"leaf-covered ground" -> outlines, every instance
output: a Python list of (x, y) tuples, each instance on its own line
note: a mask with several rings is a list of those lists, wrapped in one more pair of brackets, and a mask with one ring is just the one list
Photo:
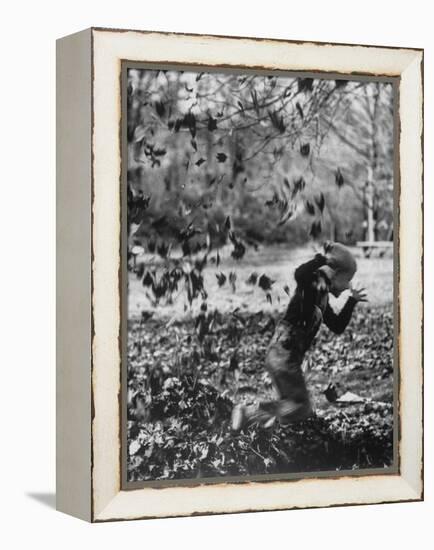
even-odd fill
[[(284, 429), (277, 424), (266, 430), (253, 426), (238, 434), (230, 433), (230, 414), (234, 403), (273, 398), (271, 382), (263, 367), (266, 348), (273, 332), (276, 313), (206, 313), (203, 320), (189, 319), (182, 321), (147, 318), (130, 321), (128, 348), (128, 477), (130, 481), (305, 472), (309, 471), (378, 468), (390, 466), (393, 459), (393, 329), (391, 306), (383, 305), (374, 307), (359, 304), (345, 333), (337, 337), (323, 327), (305, 360), (306, 376), (316, 410), (315, 416)], [(344, 405), (328, 401), (349, 391), (365, 399), (362, 403)], [(323, 394), (331, 382), (336, 388), (336, 392)]]

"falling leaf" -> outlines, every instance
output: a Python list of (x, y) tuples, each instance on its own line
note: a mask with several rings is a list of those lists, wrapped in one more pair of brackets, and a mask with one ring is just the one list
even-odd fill
[(225, 153), (221, 152), (218, 152), (216, 156), (218, 162), (223, 163), (227, 160), (227, 155)]
[(231, 284), (232, 290), (235, 294), (236, 290), (236, 283), (237, 275), (235, 272), (231, 271), (229, 275), (229, 283)]
[(184, 127), (188, 128), (192, 136), (192, 138), (195, 138), (196, 134), (196, 118), (194, 114), (190, 111), (184, 116), (182, 123)]
[(325, 200), (324, 195), (322, 192), (320, 194), (315, 200), (316, 203), (321, 212), (323, 212), (325, 204)]
[(313, 204), (308, 200), (306, 200), (305, 203), (306, 211), (307, 211), (309, 215), (314, 216), (315, 214), (315, 209)]
[(238, 240), (237, 239), (234, 243), (234, 248), (231, 253), (231, 255), (234, 259), (238, 260), (242, 259), (245, 254), (246, 250), (246, 248), (242, 242)]
[(299, 178), (294, 179), (294, 182), (292, 194), (292, 198), (299, 192), (303, 191), (306, 185), (306, 183), (303, 177), (299, 177)]
[(264, 274), (262, 274), (258, 282), (259, 287), (263, 290), (266, 291), (270, 290), (275, 281), (274, 281)]
[(292, 204), (288, 201), (285, 200), (281, 206), (281, 217), (278, 223), (279, 226), (284, 224), (287, 221), (292, 218), (292, 217), (294, 213), (294, 208)]
[(258, 274), (255, 272), (253, 272), (249, 277), (246, 282), (246, 284), (251, 285), (255, 285), (257, 282), (258, 278)]
[(271, 121), (274, 127), (282, 134), (286, 131), (286, 127), (283, 120), (283, 116), (279, 115), (276, 111), (268, 111), (268, 114)]
[(259, 116), (260, 113), (256, 90), (252, 90), (251, 93), (252, 100), (253, 106), (257, 115)]
[(335, 182), (339, 189), (340, 188), (345, 184), (344, 179), (342, 174), (340, 168), (337, 168), (335, 172)]
[(307, 144), (302, 144), (300, 148), (300, 152), (303, 157), (305, 157), (309, 156), (310, 151), (310, 147), (309, 143), (305, 143)]
[[(234, 248), (232, 252), (231, 251), (231, 256), (235, 259), (241, 259), (244, 255), (246, 251), (246, 249), (243, 243), (238, 239), (233, 231), (229, 231), (228, 235), (230, 240), (234, 246)], [(228, 225), (230, 228), (230, 220), (228, 216), (229, 223)], [(227, 226), (225, 223), (225, 227), (227, 230)]]
[(165, 245), (167, 244), (163, 241), (157, 247), (157, 252), (162, 258), (166, 258), (170, 249), (170, 245)]
[(313, 222), (309, 233), (312, 238), (315, 239), (321, 234), (322, 230), (322, 228), (321, 221), (316, 221), (314, 222)]
[(147, 271), (142, 281), (143, 286), (151, 286), (154, 282), (154, 280), (152, 276), (149, 271)]
[(218, 286), (220, 287), (224, 285), (227, 279), (225, 274), (221, 272), (222, 273), (216, 274), (216, 277), (218, 282)]

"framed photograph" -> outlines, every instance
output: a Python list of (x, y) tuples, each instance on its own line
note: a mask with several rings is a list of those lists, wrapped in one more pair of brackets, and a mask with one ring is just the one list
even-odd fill
[(117, 520), (422, 500), (423, 496), (423, 369), (422, 346), (423, 302), (423, 155), (423, 50), (415, 49), (117, 30), (94, 28), (58, 40), (57, 52), (57, 509), (92, 522)]

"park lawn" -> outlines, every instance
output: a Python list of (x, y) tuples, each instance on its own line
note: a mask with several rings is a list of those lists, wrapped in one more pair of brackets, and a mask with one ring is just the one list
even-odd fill
[[(230, 258), (230, 246), (220, 250), (221, 263), (217, 268), (210, 260), (203, 272), (205, 284), (208, 294), (208, 309), (217, 309), (223, 313), (239, 308), (241, 312), (252, 313), (260, 310), (271, 313), (277, 310), (282, 311), (288, 301), (288, 296), (284, 289), (286, 285), (292, 292), (295, 287), (293, 275), (297, 266), (313, 257), (316, 251), (312, 246), (291, 249), (286, 246), (273, 245), (261, 247), (256, 251), (250, 246), (241, 262)], [(391, 304), (393, 300), (393, 260), (391, 256), (365, 258), (359, 249), (353, 248), (352, 250), (357, 259), (358, 270), (353, 282), (366, 288), (370, 304), (375, 305)], [(157, 317), (175, 317), (180, 320), (190, 313), (195, 314), (201, 304), (195, 304), (191, 311), (182, 288), (172, 303), (160, 302), (156, 308), (147, 297), (140, 280), (130, 271), (128, 283), (128, 295), (129, 319), (140, 318), (143, 310)], [(257, 286), (248, 285), (246, 281), (254, 271), (260, 275), (264, 273), (275, 282), (270, 292), (272, 303), (267, 301), (265, 292)], [(235, 293), (228, 282), (220, 288), (215, 274), (223, 273), (228, 277), (231, 272), (236, 274)], [(159, 257), (148, 254), (138, 258), (138, 262), (144, 262), (146, 268), (153, 266), (158, 267), (162, 261)], [(331, 299), (332, 305), (339, 309), (345, 301), (347, 296), (345, 292), (339, 300)], [(211, 252), (210, 259), (216, 254)]]

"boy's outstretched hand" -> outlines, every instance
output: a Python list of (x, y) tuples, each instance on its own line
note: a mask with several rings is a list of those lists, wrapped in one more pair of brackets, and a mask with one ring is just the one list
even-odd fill
[(350, 291), (352, 298), (358, 302), (368, 302), (365, 289), (361, 287), (358, 288), (351, 288)]

